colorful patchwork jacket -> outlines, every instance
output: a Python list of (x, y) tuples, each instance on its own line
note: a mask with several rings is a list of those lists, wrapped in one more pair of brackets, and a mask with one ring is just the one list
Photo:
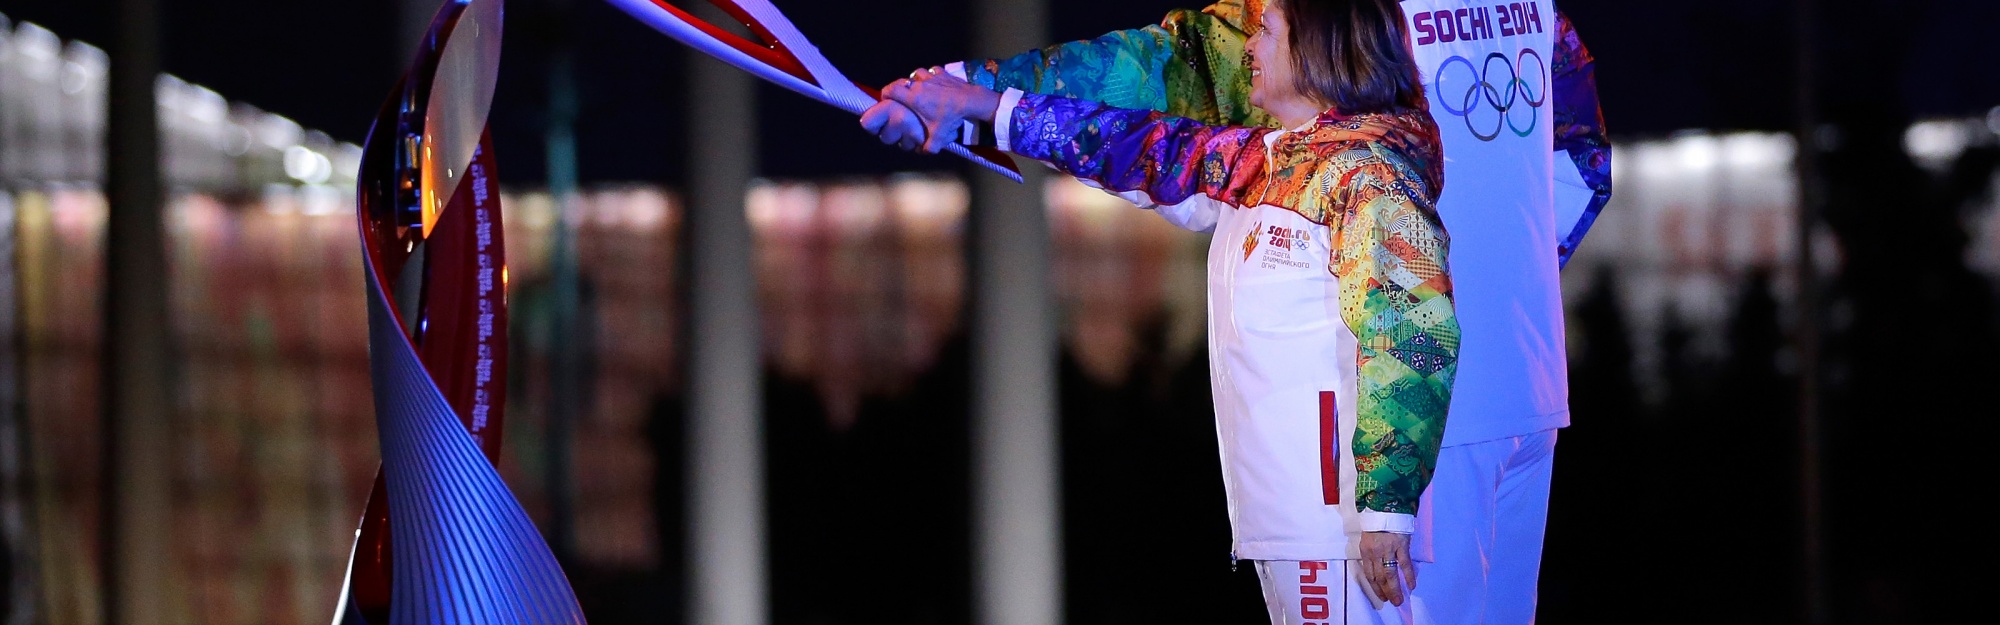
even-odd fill
[[(1176, 10), (1158, 25), (1110, 33), (1095, 39), (1062, 44), (1008, 58), (973, 60), (956, 67), (965, 79), (998, 91), (1013, 88), (1030, 93), (1069, 96), (1125, 108), (1157, 110), (1215, 125), (1276, 126), (1276, 122), (1249, 104), (1249, 71), (1245, 56), (1245, 43), (1256, 27), (1266, 0), (1222, 0), (1200, 11)], [(1565, 152), (1593, 196), (1574, 226), (1562, 229), (1554, 247), (1566, 264), (1611, 196), (1611, 150), (1596, 93), (1593, 60), (1566, 15), (1558, 13), (1554, 60), (1555, 151)]]
[[(1448, 240), (1433, 205), (1444, 183), (1436, 123), (1423, 109), (1347, 117), (1331, 110), (1306, 127), (1285, 131), (1262, 126), (1221, 126), (1164, 113), (1010, 89), (1003, 98), (996, 129), (1003, 147), (1146, 205), (1185, 228), (1215, 232), (1210, 251), (1211, 367), (1238, 556), (1252, 559), (1350, 558), (1349, 531), (1410, 531), (1421, 495), (1435, 467), (1456, 369), (1459, 333), (1447, 260)], [(1351, 500), (1354, 518), (1336, 504)], [(1345, 447), (1352, 461), (1333, 458)]]

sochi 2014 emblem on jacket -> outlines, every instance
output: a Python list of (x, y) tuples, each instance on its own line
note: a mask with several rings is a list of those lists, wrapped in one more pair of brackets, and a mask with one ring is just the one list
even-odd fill
[(1244, 261), (1247, 262), (1259, 245), (1262, 228), (1261, 222), (1258, 222), (1251, 228), (1242, 245), (1244, 257)]

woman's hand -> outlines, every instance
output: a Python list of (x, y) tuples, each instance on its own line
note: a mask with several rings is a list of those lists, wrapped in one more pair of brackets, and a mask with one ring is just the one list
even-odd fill
[(1380, 599), (1393, 605), (1400, 606), (1407, 600), (1406, 590), (1415, 590), (1417, 581), (1416, 566), (1410, 555), (1410, 536), (1385, 532), (1368, 532), (1362, 534), (1360, 549), (1362, 582)]
[(898, 109), (915, 112), (923, 128), (922, 149), (929, 153), (938, 153), (954, 142), (964, 122), (968, 120), (992, 121), (1000, 99), (1000, 94), (949, 75), (941, 67), (915, 71), (912, 77), (891, 83), (883, 92), (884, 100), (863, 114), (863, 125), (886, 143), (898, 144), (910, 150), (908, 128), (899, 127)]

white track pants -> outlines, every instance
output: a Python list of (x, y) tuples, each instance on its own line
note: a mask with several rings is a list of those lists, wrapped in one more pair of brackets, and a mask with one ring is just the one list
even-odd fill
[(1442, 448), (1436, 474), (1421, 501), (1414, 556), (1420, 562), (1413, 611), (1417, 625), (1528, 625), (1534, 621), (1538, 578), (1547, 517), (1556, 433), (1555, 429), (1525, 436)]
[(1254, 563), (1273, 625), (1403, 625), (1409, 622), (1400, 609), (1385, 603), (1377, 604), (1363, 587), (1359, 576), (1359, 567), (1351, 560), (1326, 561), (1258, 561)]

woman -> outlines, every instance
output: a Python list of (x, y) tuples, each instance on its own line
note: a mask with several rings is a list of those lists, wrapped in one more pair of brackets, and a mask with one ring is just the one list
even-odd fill
[(1448, 240), (1432, 206), (1442, 187), (1441, 149), (1423, 97), (1399, 7), (1394, 0), (1281, 0), (1264, 9), (1251, 42), (1251, 102), (1285, 128), (1207, 126), (1188, 119), (1056, 96), (992, 92), (932, 69), (892, 85), (862, 123), (886, 142), (915, 147), (917, 138), (894, 118), (907, 105), (928, 129), (924, 150), (937, 152), (965, 119), (992, 123), (1001, 148), (1033, 158), (1152, 209), (1179, 227), (1215, 234), (1209, 252), (1211, 373), (1236, 557), (1255, 561), (1273, 622), (1405, 622), (1399, 610), (1369, 601), (1371, 596), (1398, 607), (1416, 581), (1407, 546), (1420, 496), (1430, 478), (1445, 425), (1459, 338), (1446, 259)]

